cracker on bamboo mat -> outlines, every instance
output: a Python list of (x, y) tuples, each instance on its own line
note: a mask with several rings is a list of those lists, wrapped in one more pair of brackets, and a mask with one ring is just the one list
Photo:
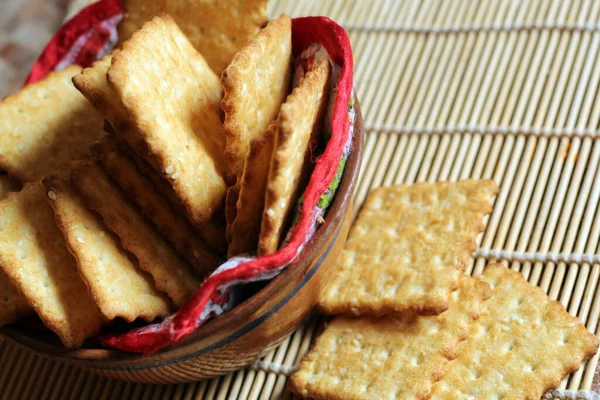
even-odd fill
[(216, 74), (220, 75), (236, 53), (250, 40), (267, 20), (266, 10), (267, 6), (267, 0), (206, 0), (202, 1), (186, 0), (155, 0), (150, 2), (145, 0), (122, 0), (122, 5), (124, 12), (123, 20), (118, 24), (119, 42), (126, 40), (147, 21), (153, 17), (162, 13), (169, 14), (176, 22), (196, 49), (202, 54)]
[(34, 309), (47, 327), (56, 332), (67, 348), (79, 347), (86, 338), (97, 334), (105, 320), (89, 295), (85, 284), (79, 275), (75, 260), (67, 249), (63, 235), (56, 224), (51, 206), (47, 203), (45, 189), (41, 182), (26, 185), (21, 192), (13, 193), (0, 202), (0, 267), (9, 279), (18, 289), (24, 298)]
[(507, 398), (537, 400), (548, 390), (556, 388), (564, 376), (578, 369), (583, 361), (597, 352), (598, 338), (587, 330), (577, 318), (569, 315), (561, 304), (551, 300), (540, 288), (530, 285), (519, 273), (499, 265), (488, 265), (481, 278), (493, 287), (492, 297), (484, 303), (480, 319), (473, 324), (469, 337), (457, 349), (457, 357), (445, 366), (443, 378), (433, 386), (432, 399)]
[(336, 317), (317, 340), (315, 347), (302, 362), (299, 370), (291, 378), (291, 389), (301, 397), (336, 399), (361, 399), (365, 398), (392, 399), (402, 398), (421, 399), (427, 398), (433, 383), (440, 379), (443, 367), (453, 356), (457, 345), (466, 338), (472, 321), (478, 318), (481, 304), (490, 294), (489, 285), (477, 279), (464, 275), (460, 279), (458, 289), (451, 296), (449, 309), (438, 316), (418, 316), (408, 314), (398, 319), (393, 317), (367, 318)]
[(122, 104), (127, 117), (124, 126), (114, 125), (115, 130), (129, 142), (135, 151), (149, 161), (160, 175), (169, 181), (185, 208), (191, 221), (199, 225), (208, 221), (222, 208), (226, 189), (223, 177), (225, 170), (225, 160), (223, 155), (225, 144), (220, 105), (222, 94), (219, 77), (211, 70), (202, 56), (191, 45), (170, 16), (154, 17), (131, 37), (113, 57), (107, 72), (108, 83)]
[(454, 183), (440, 182), (434, 184), (422, 183), (374, 189), (369, 195), (350, 233), (335, 270), (320, 299), (319, 306), (326, 313), (364, 314), (373, 315), (398, 314), (410, 310), (422, 314), (438, 314), (447, 309), (449, 295), (455, 288), (472, 252), (476, 247), (476, 235), (483, 230), (483, 217), (492, 210), (491, 198), (497, 193), (499, 187), (492, 181), (465, 180)]
[(100, 142), (94, 144), (92, 151), (95, 157), (111, 177), (121, 188), (132, 202), (139, 208), (144, 217), (153, 222), (157, 229), (171, 244), (179, 255), (185, 259), (202, 275), (206, 275), (214, 270), (219, 264), (219, 258), (216, 252), (211, 251), (197, 234), (193, 231), (184, 218), (176, 214), (169, 205), (167, 200), (154, 191), (152, 184), (139, 172), (134, 163), (118, 150), (115, 144), (111, 142), (111, 136), (107, 136)]
[(141, 269), (151, 274), (158, 289), (168, 295), (173, 301), (176, 306), (180, 306), (187, 301), (199, 286), (200, 282), (189, 265), (177, 256), (173, 249), (154, 229), (125, 197), (119, 188), (112, 182), (102, 168), (94, 163), (86, 162), (74, 166), (71, 172), (71, 183), (82, 195), (87, 205), (100, 215), (105, 225), (118, 236), (124, 249), (134, 254), (138, 260)]
[(0, 271), (0, 326), (12, 323), (33, 314), (33, 310), (21, 295), (15, 286), (10, 281), (2, 271)]
[(169, 312), (170, 302), (163, 293), (158, 292), (151, 277), (137, 266), (137, 261), (121, 247), (117, 237), (104, 227), (99, 216), (88, 209), (79, 195), (64, 178), (57, 176), (49, 176), (43, 180), (58, 225), (62, 232), (69, 250), (76, 260), (79, 272), (100, 311), (109, 320), (120, 317), (131, 323), (138, 317), (150, 322), (157, 317), (165, 317)]
[(24, 182), (39, 181), (48, 174), (54, 172), (61, 164), (88, 154), (90, 144), (104, 135), (102, 117), (73, 86), (70, 79), (81, 71), (81, 67), (74, 65), (57, 72), (52, 72), (39, 82), (28, 85), (19, 92), (3, 99), (0, 104), (0, 169), (7, 171), (10, 175)]
[(299, 84), (288, 97), (282, 106), (275, 127), (275, 142), (269, 172), (264, 204), (258, 250), (259, 256), (274, 253), (278, 248), (297, 203), (300, 192), (306, 185), (312, 166), (312, 151), (316, 146), (317, 139), (322, 126), (322, 121), (328, 98), (327, 86), (331, 70), (329, 62), (323, 59), (301, 79)]
[(237, 211), (235, 219), (231, 229), (231, 243), (228, 249), (229, 257), (245, 253), (253, 253), (257, 251), (266, 187), (270, 164), (270, 160), (273, 150), (275, 134), (275, 125), (271, 125), (267, 134), (252, 141), (244, 170), (240, 178), (240, 191), (236, 207)]

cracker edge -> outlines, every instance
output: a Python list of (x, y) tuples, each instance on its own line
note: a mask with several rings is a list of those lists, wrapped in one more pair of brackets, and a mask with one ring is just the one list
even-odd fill
[[(457, 265), (451, 268), (457, 268), (461, 273), (465, 271), (468, 265), (473, 253), (477, 248), (477, 237), (485, 230), (484, 217), (493, 212), (493, 203), (492, 199), (498, 194), (500, 189), (496, 182), (489, 179), (485, 180), (469, 179), (458, 181), (458, 182), (471, 183), (479, 182), (487, 193), (485, 194), (488, 199), (488, 207), (473, 215), (471, 222), (474, 233), (473, 237), (469, 240), (464, 242), (462, 257), (457, 259)], [(449, 306), (449, 299), (436, 296), (436, 298), (432, 298), (430, 302), (430, 306), (424, 307), (399, 307), (388, 304), (382, 305), (375, 310), (367, 313), (361, 311), (360, 315), (371, 316), (400, 315), (408, 311), (416, 313), (423, 316), (432, 315), (437, 315), (447, 310)], [(356, 317), (357, 315), (352, 305), (324, 305), (320, 298), (317, 304), (318, 311), (327, 315), (333, 315), (342, 314)], [(439, 181), (434, 183), (420, 182), (413, 184), (408, 184), (396, 185), (393, 187), (402, 187), (408, 190), (409, 189), (416, 186), (428, 186), (433, 185), (438, 186), (455, 185), (457, 182)], [(375, 197), (370, 195), (389, 190), (387, 187), (379, 187), (370, 191), (366, 199), (362, 208), (367, 207), (369, 203), (376, 201)], [(448, 286), (450, 293), (458, 288), (458, 284), (458, 279)], [(353, 224), (349, 236), (355, 228)], [(359, 220), (358, 216), (355, 221)], [(330, 280), (327, 285), (331, 284)]]
[[(243, 111), (238, 105), (236, 99), (230, 94), (235, 91), (235, 88), (244, 84), (246, 64), (253, 59), (254, 52), (258, 53), (262, 52), (262, 42), (270, 37), (284, 35), (289, 29), (291, 33), (291, 18), (284, 13), (276, 19), (269, 21), (266, 27), (260, 30), (234, 57), (229, 65), (222, 73), (221, 82), (224, 92), (221, 108), (226, 116), (223, 126), (226, 139), (225, 158), (227, 165), (227, 170), (225, 175), (226, 181), (229, 185), (234, 185), (238, 175), (242, 172), (247, 153), (243, 151), (243, 147), (250, 148), (240, 144), (244, 139), (240, 133), (245, 122), (237, 118)], [(289, 68), (290, 82), (292, 72)]]
[[(312, 70), (307, 73), (300, 83), (287, 98), (280, 111), (276, 124), (275, 142), (272, 155), (265, 195), (265, 201), (258, 245), (258, 252), (259, 256), (271, 254), (277, 251), (285, 234), (285, 229), (294, 213), (294, 209), (300, 195), (306, 188), (301, 187), (304, 179), (310, 179), (306, 172), (308, 159), (304, 160), (298, 172), (296, 186), (290, 198), (290, 202), (280, 221), (269, 215), (268, 210), (272, 208), (279, 209), (279, 194), (280, 188), (275, 179), (280, 175), (280, 171), (289, 165), (289, 160), (278, 155), (278, 149), (290, 143), (294, 132), (289, 128), (297, 122), (296, 111), (283, 106), (290, 103), (303, 100), (315, 91), (321, 91), (322, 85), (323, 95), (318, 99), (320, 103), (315, 116), (316, 127), (311, 131), (307, 143), (309, 147), (317, 129), (316, 135), (320, 133), (328, 102), (328, 83), (331, 77), (331, 66), (327, 60), (321, 60)], [(322, 70), (326, 70), (326, 79), (321, 83)]]

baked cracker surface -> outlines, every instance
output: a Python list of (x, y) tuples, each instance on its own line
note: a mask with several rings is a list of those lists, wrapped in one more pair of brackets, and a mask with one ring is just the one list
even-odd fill
[(323, 117), (328, 99), (328, 92), (327, 87), (331, 69), (328, 61), (323, 59), (308, 72), (289, 96), (281, 107), (275, 126), (275, 141), (268, 178), (259, 242), (258, 255), (264, 255), (274, 253), (278, 248), (297, 203), (298, 198), (306, 185), (312, 166), (312, 151), (315, 147), (321, 130)]
[(52, 72), (40, 81), (26, 86), (19, 92), (0, 100), (0, 170), (4, 170), (22, 182), (35, 182), (54, 172), (62, 164), (89, 154), (89, 145), (104, 135), (102, 117), (73, 86), (71, 78), (81, 71), (81, 67), (73, 65), (57, 72)]
[(256, 33), (267, 20), (266, 10), (267, 6), (267, 0), (205, 0), (201, 1), (187, 0), (125, 0), (121, 2), (124, 12), (124, 16), (118, 26), (119, 42), (121, 43), (128, 38), (147, 21), (153, 17), (164, 13), (169, 14), (179, 26), (193, 45), (206, 59), (211, 68), (219, 75), (231, 61), (233, 57)]
[[(241, 175), (248, 160), (251, 142), (261, 139), (266, 134), (270, 123), (276, 118), (280, 108), (290, 90), (291, 82), (291, 19), (283, 13), (278, 19), (271, 21), (237, 54), (221, 76), (221, 80), (224, 91), (224, 97), (221, 106), (224, 112), (224, 129), (227, 141), (225, 153), (227, 164), (226, 179), (230, 186), (226, 201), (226, 235), (229, 245), (233, 240), (232, 227), (237, 215), (237, 205), (241, 188)], [(249, 162), (268, 163), (270, 160), (258, 160), (254, 158)], [(255, 169), (260, 167), (255, 165), (249, 169)]]
[(169, 181), (185, 207), (191, 221), (195, 224), (203, 224), (222, 208), (225, 197), (226, 188), (223, 176), (225, 169), (224, 151), (225, 145), (220, 105), (223, 93), (218, 76), (211, 70), (201, 54), (194, 49), (173, 20), (167, 15), (151, 19), (126, 42), (118, 53), (114, 55), (107, 73), (108, 81), (123, 105), (130, 125), (124, 129), (115, 126), (115, 130), (125, 138), (137, 152), (149, 161), (161, 176)]
[(201, 283), (190, 266), (177, 256), (173, 248), (156, 232), (154, 228), (125, 197), (123, 193), (110, 179), (103, 169), (95, 163), (88, 162), (75, 165), (71, 172), (71, 184), (80, 192), (88, 207), (97, 212), (102, 218), (104, 224), (119, 237), (122, 247), (133, 254), (138, 260), (140, 268), (152, 275), (157, 289), (167, 294), (176, 306), (180, 306), (186, 302), (197, 289)]
[(86, 285), (79, 275), (75, 260), (68, 250), (62, 233), (56, 224), (53, 211), (46, 199), (45, 188), (41, 182), (26, 185), (21, 192), (13, 193), (0, 202), (0, 267), (9, 279), (17, 288), (23, 297), (37, 313), (46, 326), (57, 334), (67, 348), (79, 347), (86, 338), (96, 335), (105, 321), (88, 293)]
[(532, 286), (519, 273), (497, 264), (487, 266), (481, 278), (490, 284), (493, 290), (491, 298), (483, 304), (481, 316), (472, 326), (468, 339), (457, 348), (457, 357), (445, 366), (443, 378), (434, 385), (431, 399), (482, 399), (493, 398), (538, 400), (546, 391), (557, 387), (564, 376), (577, 370), (585, 359), (595, 354), (598, 347), (598, 338), (587, 330), (578, 318), (569, 315), (560, 303), (550, 300), (541, 288)]
[(224, 90), (224, 97), (221, 105), (225, 115), (224, 128), (227, 141), (225, 155), (228, 164), (226, 177), (230, 185), (234, 184), (243, 170), (251, 141), (265, 135), (270, 123), (276, 119), (281, 105), (285, 100), (291, 86), (291, 59), (292, 55), (291, 28), (291, 19), (284, 14), (277, 19), (271, 21), (251, 40), (234, 57), (230, 65), (224, 70), (221, 79)]
[(92, 211), (88, 210), (79, 194), (72, 188), (67, 180), (58, 176), (49, 176), (43, 180), (58, 225), (64, 235), (67, 247), (76, 260), (79, 272), (100, 311), (109, 320), (120, 317), (131, 323), (138, 317), (150, 322), (157, 317), (165, 317), (169, 312), (170, 301), (165, 295), (157, 291), (151, 277), (137, 266), (137, 261), (124, 251), (115, 235), (104, 227), (99, 216)]
[(184, 218), (176, 214), (169, 205), (166, 199), (156, 192), (151, 182), (138, 171), (135, 164), (122, 153), (110, 141), (112, 136), (107, 136), (103, 141), (95, 144), (92, 150), (94, 156), (114, 181), (118, 184), (128, 197), (139, 209), (144, 217), (153, 222), (159, 233), (169, 241), (179, 255), (185, 259), (202, 275), (206, 275), (214, 270), (219, 264), (219, 258), (216, 251), (211, 251), (199, 236), (192, 229)]
[(21, 295), (15, 286), (10, 281), (3, 272), (0, 271), (0, 326), (13, 323), (34, 313), (33, 309), (29, 305), (25, 299)]
[(229, 257), (245, 253), (256, 253), (258, 246), (258, 239), (260, 234), (262, 214), (263, 209), (271, 156), (273, 151), (275, 135), (275, 125), (271, 125), (267, 134), (260, 138), (252, 141), (245, 167), (240, 179), (240, 191), (236, 207), (237, 211), (235, 220), (232, 227), (232, 241), (228, 249)]
[(458, 182), (419, 183), (374, 189), (369, 195), (350, 233), (337, 265), (319, 300), (319, 308), (327, 314), (374, 315), (397, 314), (412, 311), (422, 314), (438, 314), (448, 308), (448, 300), (476, 247), (475, 238), (483, 229), (483, 217), (492, 211), (492, 198), (498, 191), (497, 185), (492, 181), (463, 180)]
[(454, 355), (457, 345), (466, 338), (472, 321), (478, 318), (482, 302), (490, 296), (489, 285), (477, 279), (464, 275), (460, 278), (458, 289), (452, 293), (448, 310), (437, 316), (419, 316), (407, 314), (400, 318), (388, 317), (380, 318), (366, 317), (362, 318), (338, 317), (331, 321), (317, 341), (315, 347), (302, 362), (299, 370), (291, 377), (290, 386), (295, 393), (305, 398), (326, 399), (427, 399), (433, 383), (441, 378), (443, 367)]

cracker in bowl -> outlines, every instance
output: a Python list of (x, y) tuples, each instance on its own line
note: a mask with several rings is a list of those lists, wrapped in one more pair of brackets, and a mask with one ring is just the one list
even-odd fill
[(68, 170), (66, 177), (56, 175), (45, 178), (44, 182), (57, 223), (63, 234), (68, 248), (77, 261), (78, 270), (90, 293), (101, 313), (109, 320), (119, 317), (130, 322), (140, 317), (149, 322), (156, 318), (167, 316), (171, 308), (171, 302), (165, 295), (157, 291), (151, 276), (140, 269), (135, 258), (121, 247), (118, 237), (104, 226), (99, 216), (85, 206), (82, 198), (68, 183)]
[(106, 320), (98, 310), (78, 272), (76, 261), (68, 250), (62, 233), (56, 223), (53, 211), (46, 198), (46, 191), (41, 182), (27, 184), (21, 192), (11, 194), (0, 202), (0, 267), (12, 283), (16, 286), (23, 297), (36, 312), (47, 327), (56, 332), (67, 349), (80, 347), (86, 338), (97, 335)]
[(104, 135), (102, 127), (102, 117), (73, 86), (70, 79), (81, 72), (81, 67), (74, 64), (60, 71), (50, 73), (41, 81), (28, 85), (22, 91), (4, 98), (0, 104), (0, 169), (8, 172), (11, 177), (19, 179), (22, 183), (39, 181), (47, 175), (54, 172), (63, 163), (88, 155), (90, 145)]
[(177, 256), (173, 248), (159, 235), (148, 221), (144, 219), (127, 199), (122, 192), (110, 179), (101, 167), (92, 162), (85, 162), (74, 166), (71, 172), (71, 183), (83, 197), (87, 205), (101, 216), (105, 225), (118, 236), (124, 249), (132, 253), (138, 259), (140, 268), (152, 275), (157, 288), (168, 295), (176, 306), (180, 306), (188, 300), (200, 285), (200, 279), (196, 275), (191, 266)]

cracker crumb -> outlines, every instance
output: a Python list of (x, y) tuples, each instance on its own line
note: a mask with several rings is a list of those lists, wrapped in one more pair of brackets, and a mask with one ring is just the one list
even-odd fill
[(271, 215), (271, 217), (275, 215), (275, 211), (271, 208), (269, 208), (266, 212), (270, 217)]
[(166, 167), (165, 172), (168, 175), (170, 175), (174, 173), (175, 171), (174, 167), (170, 165)]
[(49, 191), (47, 194), (48, 197), (52, 200), (56, 200), (56, 195), (53, 191)]

